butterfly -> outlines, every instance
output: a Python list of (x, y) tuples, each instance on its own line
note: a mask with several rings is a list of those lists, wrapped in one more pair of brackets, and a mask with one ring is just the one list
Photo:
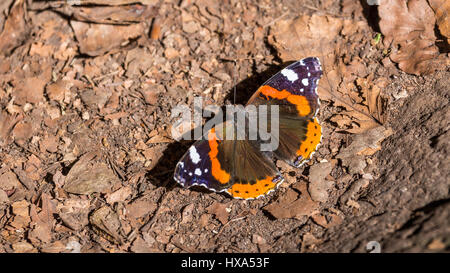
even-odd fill
[(318, 112), (320, 104), (317, 91), (318, 82), (323, 73), (319, 59), (315, 57), (308, 57), (293, 63), (280, 71), (264, 83), (253, 95), (246, 105), (267, 106), (278, 105), (279, 112), (278, 119), (278, 147), (272, 151), (261, 151), (258, 145), (265, 141), (261, 139), (251, 140), (227, 139), (223, 137), (223, 131), (213, 127), (206, 133), (205, 138), (195, 142), (177, 163), (174, 173), (174, 180), (184, 187), (201, 186), (216, 192), (225, 192), (235, 198), (250, 199), (261, 197), (276, 189), (284, 179), (274, 162), (275, 159), (282, 160), (295, 167), (299, 167), (308, 161), (322, 140), (322, 129), (316, 116)]

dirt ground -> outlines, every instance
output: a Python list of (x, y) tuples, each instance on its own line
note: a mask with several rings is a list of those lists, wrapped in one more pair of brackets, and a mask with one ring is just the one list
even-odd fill
[[(426, 19), (414, 15), (415, 9), (389, 8), (367, 4), (374, 1), (291, 1), (240, 1), (184, 0), (108, 1), (42, 1), (8, 0), (0, 5), (0, 252), (370, 252), (448, 252), (450, 248), (450, 195), (449, 136), (450, 116), (449, 98), (450, 80), (448, 35), (435, 1), (415, 0), (423, 11), (432, 13)], [(193, 142), (177, 142), (171, 136), (173, 108), (180, 104), (192, 105), (194, 97), (203, 97), (205, 105), (244, 104), (262, 83), (288, 63), (308, 56), (318, 56), (325, 72), (318, 91), (321, 102), (319, 116), (323, 129), (322, 143), (310, 162), (298, 169), (276, 162), (286, 180), (275, 192), (255, 200), (240, 200), (202, 189), (184, 189), (173, 180), (174, 167)], [(412, 23), (408, 16), (418, 19), (424, 27), (419, 36), (408, 36), (409, 45), (389, 27)]]

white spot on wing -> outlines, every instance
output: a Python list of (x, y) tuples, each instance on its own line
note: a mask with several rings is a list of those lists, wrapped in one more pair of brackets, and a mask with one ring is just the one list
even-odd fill
[(304, 78), (303, 80), (302, 78), (302, 83), (304, 86), (308, 86), (308, 79)]
[(281, 72), (282, 75), (286, 77), (289, 81), (294, 82), (298, 79), (298, 77), (297, 72), (296, 74), (293, 70), (287, 69), (283, 69)]
[(196, 168), (194, 173), (198, 176), (200, 176), (202, 173), (200, 169), (198, 168)]
[(208, 171), (208, 169), (204, 169), (204, 172), (207, 173)]
[(197, 164), (201, 159), (199, 154), (194, 146), (191, 146), (189, 150), (189, 155), (191, 159), (191, 161), (195, 164)]

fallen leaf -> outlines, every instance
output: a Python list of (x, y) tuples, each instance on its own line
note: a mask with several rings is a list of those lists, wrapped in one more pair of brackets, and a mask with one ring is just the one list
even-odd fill
[(24, 117), (17, 115), (11, 115), (4, 111), (0, 111), (0, 146), (3, 142), (3, 144), (7, 144), (12, 140), (11, 135), (11, 133), (16, 124)]
[(308, 188), (309, 192), (313, 201), (326, 202), (328, 199), (329, 194), (328, 192), (333, 186), (335, 182), (327, 180), (326, 178), (330, 173), (334, 165), (330, 162), (326, 162), (322, 163), (316, 164), (310, 167), (310, 171), (309, 178), (310, 182)]
[(437, 58), (439, 55), (439, 48), (435, 45), (436, 39), (434, 29), (436, 20), (433, 11), (426, 0), (383, 0), (378, 7), (378, 11), (380, 18), (379, 26), (384, 36), (384, 44), (391, 47), (393, 51), (390, 55), (391, 60), (399, 64), (400, 69), (408, 73), (418, 75), (427, 74), (431, 73), (440, 68), (444, 67), (442, 61)]
[(88, 22), (92, 22), (100, 24), (117, 24), (122, 25), (144, 21), (148, 21), (157, 14), (157, 8), (153, 5), (130, 4), (132, 5), (110, 6), (81, 6), (65, 5), (60, 8), (55, 8), (55, 10), (78, 21)]
[(32, 137), (33, 133), (33, 129), (31, 124), (30, 123), (25, 121), (20, 121), (22, 122), (17, 123), (12, 132), (12, 134), (14, 138), (15, 141), (19, 141), (19, 142), (28, 140), (28, 139)]
[(149, 199), (148, 197), (144, 196), (143, 196), (126, 205), (126, 209), (129, 217), (135, 219), (141, 218), (154, 212), (157, 208), (157, 204)]
[(21, 45), (26, 39), (28, 32), (26, 22), (26, 1), (22, 0), (17, 0), (13, 5), (11, 9), (7, 19), (4, 25), (2, 33), (0, 35), (0, 54), (8, 56), (13, 50)]
[(126, 200), (132, 194), (132, 190), (130, 187), (126, 186), (125, 186), (112, 193), (106, 195), (106, 201), (111, 205), (118, 202), (122, 202)]
[(430, 0), (428, 1), (435, 12), (436, 16), (436, 22), (439, 28), (441, 34), (447, 38), (447, 43), (450, 44), (450, 18), (448, 15), (450, 12), (450, 2), (446, 0)]
[(50, 100), (54, 100), (60, 102), (64, 100), (66, 92), (68, 92), (70, 87), (70, 83), (64, 80), (59, 80), (55, 82), (50, 84), (46, 86), (46, 92)]
[(195, 208), (195, 206), (194, 204), (190, 204), (185, 207), (184, 208), (182, 212), (182, 219), (181, 224), (185, 224), (191, 222), (193, 218), (193, 212)]
[(70, 193), (81, 194), (90, 194), (96, 192), (104, 193), (110, 190), (114, 184), (119, 183), (119, 181), (114, 172), (103, 162), (99, 162), (91, 161), (95, 155), (93, 153), (89, 153), (81, 157), (79, 161), (73, 165), (66, 177), (65, 184), (63, 188), (66, 191)]
[(98, 56), (114, 49), (117, 49), (127, 44), (132, 40), (137, 38), (145, 33), (145, 29), (143, 24), (119, 25), (93, 24), (72, 20), (71, 23), (73, 29), (74, 29), (77, 40), (79, 43), (80, 52), (92, 56)]
[(59, 241), (52, 242), (52, 243), (41, 248), (40, 251), (44, 253), (59, 253), (68, 252), (68, 251), (65, 244), (62, 241), (58, 240)]
[(161, 251), (154, 247), (150, 245), (140, 236), (138, 236), (133, 242), (131, 246), (131, 251), (135, 253), (156, 253), (161, 252)]
[(5, 173), (1, 174), (0, 175), (0, 189), (2, 189), (4, 191), (9, 192), (13, 191), (20, 186), (20, 182), (15, 174), (11, 171), (6, 171)]
[(341, 159), (344, 166), (348, 166), (351, 174), (360, 173), (364, 169), (366, 165), (365, 160), (365, 156), (372, 155), (377, 151), (381, 149), (381, 143), (384, 139), (392, 134), (392, 129), (387, 129), (382, 126), (379, 126), (366, 131), (366, 132), (354, 135), (352, 143), (347, 147), (340, 151), (336, 158)]
[(74, 198), (70, 198), (72, 199), (67, 199), (62, 203), (57, 204), (56, 210), (59, 216), (65, 225), (75, 231), (80, 230), (88, 224), (88, 218), (90, 203), (89, 205), (89, 200), (85, 200)]
[(33, 247), (30, 243), (23, 241), (15, 243), (12, 244), (12, 249), (13, 249), (15, 253), (36, 253), (39, 251)]
[(427, 248), (431, 250), (444, 250), (446, 246), (442, 241), (440, 238), (435, 238), (428, 244)]
[(23, 105), (28, 102), (31, 103), (36, 104), (44, 100), (44, 88), (47, 83), (46, 79), (42, 77), (28, 77), (30, 78), (21, 79), (16, 83), (15, 88), (13, 92), (14, 96), (16, 97), (15, 102), (20, 105)]
[[(291, 188), (283, 195), (277, 200), (266, 206), (263, 209), (268, 212), (274, 217), (279, 219), (284, 218), (299, 218), (303, 216), (310, 216), (318, 212), (319, 207), (319, 203), (312, 200), (307, 190), (307, 186), (305, 182), (301, 182), (293, 185), (295, 189)], [(298, 191), (302, 192), (300, 195)]]
[(306, 15), (292, 19), (288, 19), (280, 20), (273, 25), (270, 30), (269, 41), (277, 50), (280, 58), (284, 61), (298, 60), (305, 57), (312, 56), (327, 56), (334, 52), (334, 41), (342, 28), (343, 24), (343, 20), (329, 16), (315, 15), (310, 16)]
[(214, 202), (213, 204), (206, 209), (207, 210), (209, 214), (213, 214), (223, 225), (227, 223), (228, 221), (229, 216), (230, 212), (229, 208), (231, 204), (231, 202), (226, 203)]
[(122, 243), (122, 237), (120, 234), (121, 224), (117, 213), (107, 206), (103, 206), (94, 212), (92, 214), (89, 218), (91, 224), (98, 233), (98, 235), (104, 238), (113, 243)]
[(2, 189), (0, 189), (0, 205), (7, 204), (10, 202), (9, 197), (8, 199), (8, 194)]

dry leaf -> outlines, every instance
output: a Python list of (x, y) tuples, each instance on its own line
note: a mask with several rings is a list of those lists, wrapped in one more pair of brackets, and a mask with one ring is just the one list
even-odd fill
[(13, 243), (12, 245), (12, 249), (13, 249), (15, 253), (36, 253), (39, 251), (36, 249), (30, 244), (24, 241), (20, 241), (22, 242)]
[(113, 243), (122, 243), (122, 237), (120, 234), (121, 224), (118, 216), (115, 211), (113, 211), (109, 206), (104, 206), (95, 211), (89, 218), (90, 223), (94, 228), (94, 230), (98, 232), (98, 235), (104, 238)]
[(28, 32), (25, 19), (26, 17), (26, 2), (23, 0), (19, 0), (14, 3), (11, 9), (8, 17), (6, 21), (2, 32), (0, 35), (0, 54), (4, 55), (8, 55), (16, 48), (22, 44), (25, 40), (27, 36)]
[(308, 190), (311, 196), (312, 200), (322, 202), (326, 202), (329, 196), (328, 191), (334, 186), (334, 181), (330, 181), (325, 178), (330, 174), (330, 173), (334, 165), (330, 162), (323, 162), (325, 163), (314, 164), (310, 169), (310, 173), (309, 178), (310, 182), (308, 188)]
[(69, 199), (64, 200), (64, 203), (57, 203), (57, 211), (61, 219), (66, 226), (76, 231), (81, 229), (88, 224), (89, 202), (89, 200), (76, 199), (75, 198)]
[(73, 165), (68, 174), (65, 181), (64, 190), (70, 193), (81, 194), (90, 194), (96, 192), (104, 193), (111, 189), (113, 185), (119, 182), (119, 180), (111, 169), (103, 162), (96, 162), (91, 161), (95, 155), (95, 153), (89, 153), (81, 157), (79, 161)]
[(133, 220), (144, 217), (154, 212), (157, 208), (157, 204), (154, 202), (150, 200), (145, 196), (143, 196), (126, 205), (126, 209), (129, 216)]
[(4, 111), (0, 111), (0, 145), (3, 144), (7, 144), (12, 140), (11, 135), (11, 133), (16, 124), (22, 119), (22, 116), (15, 115), (11, 115)]
[(145, 33), (145, 28), (143, 24), (121, 25), (94, 24), (75, 21), (71, 21), (72, 28), (74, 29), (77, 40), (79, 42), (80, 52), (92, 56), (98, 56), (114, 49), (117, 49), (127, 44), (132, 40), (137, 38)]
[(13, 92), (15, 98), (15, 102), (19, 105), (23, 105), (28, 102), (31, 103), (36, 104), (44, 100), (44, 88), (47, 83), (47, 78), (40, 76), (38, 77), (32, 77), (21, 79), (15, 84), (15, 88)]
[(126, 186), (125, 186), (110, 194), (107, 194), (106, 197), (106, 201), (111, 205), (117, 202), (122, 202), (126, 200), (132, 193), (132, 189), (130, 187)]
[(226, 224), (228, 222), (229, 212), (230, 214), (229, 206), (232, 204), (229, 202), (224, 204), (217, 202), (214, 203), (206, 209), (208, 212), (209, 213), (215, 215), (216, 219), (218, 219), (222, 224)]
[(33, 222), (32, 226), (34, 225), (33, 229), (29, 233), (29, 238), (32, 243), (36, 244), (40, 241), (45, 244), (51, 241), (52, 237), (52, 228), (54, 219), (53, 216), (54, 210), (53, 205), (48, 194), (44, 193), (41, 195), (42, 201), (42, 206), (41, 211), (37, 214), (36, 206), (32, 205), (30, 211), (31, 217)]
[(193, 218), (193, 214), (195, 207), (195, 205), (194, 204), (190, 204), (185, 207), (184, 208), (182, 212), (182, 219), (181, 224), (185, 224), (191, 222)]
[(111, 6), (117, 6), (130, 4), (138, 2), (143, 4), (146, 5), (153, 5), (157, 4), (160, 0), (76, 0), (78, 1), (73, 1), (67, 2), (71, 5), (78, 6), (92, 5)]
[(20, 182), (17, 177), (14, 173), (10, 171), (6, 171), (5, 173), (1, 174), (0, 175), (0, 189), (5, 191), (6, 192), (12, 192), (17, 188), (20, 186)]
[(450, 44), (450, 19), (449, 15), (450, 11), (450, 1), (446, 0), (428, 0), (428, 1), (435, 12), (436, 16), (436, 22), (439, 27), (440, 33), (447, 38), (447, 43)]
[(384, 42), (386, 46), (391, 46), (394, 50), (390, 56), (391, 60), (399, 64), (400, 69), (408, 73), (418, 75), (431, 73), (438, 69), (443, 67), (441, 61), (437, 59), (439, 52), (438, 48), (435, 44), (436, 39), (434, 31), (435, 25), (435, 17), (433, 11), (426, 0), (382, 0), (378, 8), (380, 19), (379, 25), (381, 30), (385, 37)]
[(365, 155), (373, 155), (377, 151), (381, 149), (381, 143), (384, 139), (392, 134), (392, 130), (384, 128), (383, 126), (379, 126), (366, 131), (366, 132), (354, 135), (352, 143), (347, 147), (341, 150), (339, 154), (335, 157), (342, 160), (344, 166), (348, 166), (350, 173), (360, 173), (364, 169), (367, 164), (365, 162)]
[(343, 24), (343, 20), (329, 16), (314, 15), (310, 16), (306, 15), (293, 19), (278, 20), (270, 30), (269, 42), (276, 48), (279, 54), (280, 58), (284, 61), (298, 60), (305, 57), (312, 56), (327, 56), (334, 52), (334, 41), (342, 28)]
[(279, 219), (282, 218), (298, 218), (302, 216), (310, 216), (318, 212), (319, 207), (319, 203), (312, 200), (307, 190), (306, 183), (301, 182), (293, 186), (302, 193), (300, 194), (295, 190), (291, 188), (283, 195), (276, 201), (264, 207), (263, 209), (270, 213), (274, 217)]
[(55, 10), (64, 14), (78, 21), (99, 23), (100, 24), (115, 24), (124, 25), (137, 22), (148, 21), (157, 14), (157, 9), (153, 6), (147, 6), (139, 4), (131, 4), (133, 5), (110, 6), (74, 6), (66, 5), (60, 8), (56, 8)]

